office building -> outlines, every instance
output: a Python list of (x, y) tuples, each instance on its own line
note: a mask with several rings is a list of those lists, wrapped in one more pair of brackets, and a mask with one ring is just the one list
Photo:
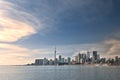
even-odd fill
[(61, 58), (61, 63), (64, 63), (65, 61), (65, 59), (63, 58)]
[(59, 55), (59, 62), (61, 62), (61, 55)]
[(43, 65), (48, 65), (48, 60), (49, 59), (45, 58), (43, 60)]
[(49, 65), (53, 65), (54, 63), (54, 62), (51, 58), (49, 61)]
[(67, 63), (70, 64), (71, 64), (71, 58), (69, 56), (67, 59)]
[(93, 57), (96, 62), (98, 58), (96, 57), (98, 57), (97, 52), (98, 51), (93, 51)]
[(43, 65), (43, 59), (35, 59), (35, 65)]
[(117, 55), (115, 58), (115, 62), (118, 62), (119, 61), (119, 57)]
[(81, 54), (79, 52), (78, 57), (78, 63), (80, 63), (81, 58)]
[(90, 52), (88, 50), (86, 57), (88, 59), (90, 59)]
[(57, 50), (56, 52), (56, 48), (55, 46), (54, 57), (54, 65), (57, 65), (57, 61), (56, 54)]
[(78, 63), (79, 63), (79, 61), (78, 56), (75, 56), (75, 62)]

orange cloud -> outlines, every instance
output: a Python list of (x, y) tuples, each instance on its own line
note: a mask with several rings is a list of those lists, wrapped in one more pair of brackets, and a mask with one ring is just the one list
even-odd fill
[(105, 42), (107, 46), (108, 44), (110, 48), (109, 49), (107, 53), (107, 54), (112, 55), (120, 55), (120, 41), (118, 40), (113, 39), (109, 40)]
[(10, 44), (0, 43), (0, 49), (4, 49), (17, 51), (26, 51), (27, 49), (16, 45)]
[(0, 41), (5, 42), (13, 42), (17, 41), (22, 38), (25, 37), (29, 36), (36, 33), (37, 32), (36, 29), (36, 25), (40, 27), (38, 28), (41, 29), (41, 25), (40, 21), (35, 18), (35, 17), (28, 13), (21, 10), (16, 9), (18, 6), (9, 2), (8, 2), (4, 0), (0, 0)]
[(44, 55), (45, 54), (49, 54), (51, 52), (52, 54), (53, 51), (49, 49), (32, 49), (26, 48), (22, 46), (13, 44), (0, 43), (0, 65), (17, 65), (30, 63), (34, 62), (34, 59), (39, 56), (36, 55), (43, 54)]
[(35, 33), (35, 29), (33, 28), (31, 28), (33, 27), (29, 25), (23, 22), (22, 22), (8, 18), (0, 15), (0, 26), (1, 24), (0, 33), (0, 41), (7, 42), (13, 42), (18, 40), (22, 38), (23, 37), (28, 36)]
[(0, 64), (4, 65), (19, 64), (25, 64), (31, 61), (32, 62), (31, 60), (33, 59), (28, 57), (32, 56), (31, 55), (32, 50), (22, 47), (22, 46), (10, 44), (0, 43)]

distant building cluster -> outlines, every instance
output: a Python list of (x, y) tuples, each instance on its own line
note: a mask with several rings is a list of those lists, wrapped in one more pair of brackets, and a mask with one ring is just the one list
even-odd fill
[(69, 57), (65, 58), (60, 55), (58, 56), (60, 57), (56, 58), (56, 49), (55, 52), (54, 61), (53, 59), (49, 59), (49, 61), (47, 58), (41, 59), (35, 59), (35, 62), (31, 64), (27, 64), (30, 65), (73, 65), (88, 64), (100, 64), (115, 65), (120, 65), (120, 57), (116, 56), (113, 60), (113, 58), (107, 58), (109, 59), (104, 58), (100, 58), (100, 53), (99, 55), (97, 51), (95, 51), (89, 52), (89, 51), (86, 53), (79, 53), (74, 57), (75, 58), (71, 60), (71, 58)]
[(113, 60), (113, 58), (110, 58), (106, 60), (106, 58), (102, 58), (102, 60), (105, 62), (103, 63), (107, 63), (109, 65), (120, 65), (120, 57), (116, 56)]
[(71, 58), (70, 57), (66, 58), (63, 58), (60, 54), (59, 58), (57, 58), (54, 60), (50, 59), (49, 61), (47, 58), (41, 59), (35, 59), (35, 62), (31, 64), (27, 64), (30, 65), (66, 65), (64, 64), (68, 65), (71, 64)]
[(100, 60), (100, 55), (96, 52), (98, 51), (93, 51), (93, 53), (91, 57), (91, 52), (83, 53), (77, 53), (79, 54), (75, 56), (75, 60), (72, 60), (72, 63), (75, 64), (82, 64), (89, 63), (87, 64), (94, 63), (98, 63)]
[[(103, 65), (101, 64), (114, 65), (120, 65), (120, 57), (116, 56), (115, 58), (107, 58), (109, 59), (104, 58), (100, 58), (100, 53), (99, 55), (97, 51), (89, 52), (89, 51), (86, 53), (78, 53), (78, 55), (76, 55), (74, 61), (73, 59), (71, 63), (74, 64), (99, 64)], [(92, 55), (92, 56), (91, 57), (91, 55)]]

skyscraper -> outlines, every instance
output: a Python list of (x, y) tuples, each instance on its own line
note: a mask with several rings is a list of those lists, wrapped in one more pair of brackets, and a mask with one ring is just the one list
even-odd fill
[(63, 57), (61, 60), (61, 63), (64, 63), (65, 61), (65, 59)]
[(78, 63), (79, 63), (78, 56), (75, 56), (75, 62)]
[(61, 55), (59, 55), (59, 62), (61, 62)]
[(98, 58), (97, 51), (93, 51), (93, 62), (97, 62), (98, 59), (97, 56)]
[(78, 63), (80, 63), (81, 58), (81, 54), (79, 52), (78, 57)]
[(49, 60), (49, 65), (53, 65), (54, 63), (52, 59)]
[(69, 56), (67, 59), (68, 64), (71, 64), (71, 58)]
[(48, 60), (49, 59), (45, 58), (43, 60), (43, 65), (48, 65)]
[(56, 53), (57, 51), (56, 52), (56, 48), (55, 46), (54, 57), (54, 65), (57, 65)]
[(91, 58), (90, 57), (90, 52), (88, 50), (87, 55), (87, 59)]
[(43, 59), (35, 59), (35, 65), (43, 65)]

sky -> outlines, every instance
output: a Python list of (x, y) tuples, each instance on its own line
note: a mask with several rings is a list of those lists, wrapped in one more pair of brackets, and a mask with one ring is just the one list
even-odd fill
[(46, 57), (50, 59), (54, 57), (54, 50), (56, 45), (57, 51), (57, 56), (61, 55), (64, 57), (73, 57), (79, 52), (89, 51), (91, 52), (95, 50), (102, 56), (100, 57), (104, 57), (108, 58), (109, 57), (120, 56), (120, 4), (120, 0), (0, 0), (0, 65), (12, 65), (25, 64), (34, 62), (34, 60), (38, 58), (42, 58)]

